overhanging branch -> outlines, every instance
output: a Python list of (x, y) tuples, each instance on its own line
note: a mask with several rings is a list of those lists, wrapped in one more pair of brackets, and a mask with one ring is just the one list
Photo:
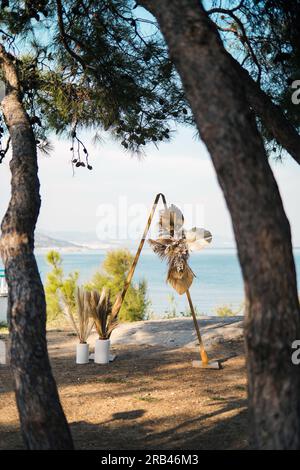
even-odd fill
[(248, 102), (265, 127), (279, 144), (285, 149), (298, 164), (300, 164), (300, 136), (296, 129), (286, 117), (283, 112), (282, 108), (274, 103), (271, 99), (252, 78), (248, 72), (234, 59), (231, 56), (233, 65), (237, 70), (243, 82)]

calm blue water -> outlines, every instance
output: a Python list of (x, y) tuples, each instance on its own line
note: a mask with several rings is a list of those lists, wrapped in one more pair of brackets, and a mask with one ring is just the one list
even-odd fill
[[(192, 255), (190, 259), (190, 265), (197, 277), (194, 281), (191, 290), (191, 295), (199, 313), (210, 315), (215, 314), (215, 309), (220, 306), (228, 305), (234, 309), (238, 309), (244, 300), (243, 282), (237, 256), (234, 250), (212, 250)], [(171, 308), (170, 297), (174, 296), (175, 304), (178, 312), (183, 311), (187, 308), (187, 301), (185, 296), (180, 296), (165, 282), (166, 274), (166, 265), (155, 255), (151, 253), (142, 253), (134, 277), (134, 283), (143, 278), (147, 280), (148, 285), (149, 297), (152, 303), (151, 310), (158, 315), (163, 315)], [(66, 274), (77, 269), (80, 273), (80, 282), (87, 282), (99, 268), (105, 256), (105, 253), (94, 254), (63, 254), (63, 267)], [(43, 255), (37, 255), (37, 260), (43, 281), (49, 269)], [(300, 291), (299, 279), (300, 275), (300, 250), (295, 250), (295, 258), (298, 276), (298, 287)]]
[[(237, 256), (234, 250), (212, 250), (192, 255), (190, 259), (190, 264), (196, 276), (191, 289), (191, 295), (199, 313), (214, 315), (216, 307), (227, 305), (234, 309), (238, 309), (244, 300), (243, 284)], [(147, 280), (148, 285), (149, 297), (152, 303), (151, 310), (157, 315), (163, 315), (173, 307), (169, 299), (173, 294), (177, 312), (184, 311), (187, 307), (187, 301), (185, 296), (180, 296), (170, 287), (165, 283), (166, 273), (166, 265), (160, 261), (158, 257), (151, 253), (142, 253), (141, 257), (134, 276), (134, 283), (143, 278)], [(65, 274), (75, 270), (80, 271), (80, 283), (86, 283), (99, 268), (105, 256), (104, 253), (82, 254), (62, 254)], [(37, 260), (43, 282), (50, 268), (46, 263), (44, 255), (37, 255)], [(300, 249), (294, 251), (298, 278), (298, 287), (300, 291), (299, 279), (300, 273)]]

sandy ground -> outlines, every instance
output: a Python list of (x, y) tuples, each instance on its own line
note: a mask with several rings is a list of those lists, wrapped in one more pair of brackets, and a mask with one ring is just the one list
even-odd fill
[[(222, 370), (203, 370), (191, 367), (191, 361), (199, 358), (193, 326), (191, 319), (161, 320), (123, 324), (114, 333), (112, 339), (112, 351), (118, 355), (115, 361), (105, 366), (97, 365), (91, 362), (87, 365), (75, 365), (74, 358), (76, 339), (70, 330), (63, 331), (53, 330), (48, 332), (48, 345), (54, 374), (57, 382), (62, 403), (70, 425), (76, 448), (85, 449), (243, 449), (248, 447), (247, 436), (247, 418), (246, 387), (241, 318), (226, 319), (201, 317), (200, 324), (206, 346), (211, 358), (224, 360)], [(17, 449), (23, 446), (19, 431), (19, 424), (9, 366), (0, 366), (0, 449)], [(94, 343), (95, 335), (91, 335), (90, 344)]]
[[(193, 320), (189, 318), (176, 318), (171, 320), (154, 320), (120, 324), (112, 335), (112, 344), (128, 344), (156, 346), (162, 346), (168, 348), (176, 348), (180, 347), (197, 348), (197, 336), (193, 324)], [(243, 334), (242, 317), (227, 317), (223, 318), (217, 317), (200, 316), (199, 318), (201, 329), (201, 334), (208, 350), (218, 344), (237, 339), (241, 339)]]

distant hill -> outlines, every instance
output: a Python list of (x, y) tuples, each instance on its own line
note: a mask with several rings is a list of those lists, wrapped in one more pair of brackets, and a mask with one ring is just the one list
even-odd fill
[[(104, 250), (118, 248), (122, 247), (126, 247), (134, 251), (136, 250), (140, 239), (136, 238), (135, 240), (126, 239), (116, 240), (118, 239), (112, 240), (113, 239), (103, 240), (97, 238), (96, 234), (92, 232), (70, 231), (61, 231), (53, 232), (50, 232), (52, 237), (56, 239), (56, 237), (59, 239), (72, 240), (73, 244), (86, 247), (93, 250)], [(212, 249), (217, 248), (217, 249), (224, 248), (235, 248), (235, 242), (232, 238), (220, 236), (216, 234), (213, 234), (213, 240), (211, 246)], [(143, 250), (152, 252), (147, 243), (146, 243)]]
[(77, 244), (73, 243), (63, 240), (50, 237), (41, 233), (37, 232), (35, 235), (35, 248), (39, 250), (52, 249), (56, 248), (59, 249), (67, 249), (71, 251), (79, 251), (84, 249), (88, 249), (87, 247)]

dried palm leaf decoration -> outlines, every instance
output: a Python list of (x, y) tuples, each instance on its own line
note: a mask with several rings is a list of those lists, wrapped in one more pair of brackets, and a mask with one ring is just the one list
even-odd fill
[(179, 208), (172, 203), (171, 206), (166, 209), (160, 210), (159, 215), (159, 236), (163, 238), (164, 236), (169, 237), (174, 233), (178, 239), (182, 235), (182, 231), (184, 220), (183, 215)]
[(156, 240), (149, 240), (149, 243), (153, 250), (162, 260), (166, 260), (168, 264), (167, 282), (169, 282), (172, 286), (180, 295), (186, 292), (193, 282), (194, 274), (188, 264), (189, 253), (187, 245), (184, 239), (175, 240), (173, 236), (168, 238), (159, 238)]
[(60, 304), (63, 310), (64, 314), (70, 323), (79, 339), (80, 343), (86, 343), (88, 338), (91, 333), (94, 323), (90, 315), (90, 293), (81, 287), (77, 287), (75, 296), (76, 302), (76, 312), (73, 312), (72, 306), (68, 302), (61, 292), (60, 299)]
[(110, 296), (110, 292), (103, 288), (100, 295), (96, 290), (91, 291), (90, 296), (90, 314), (94, 321), (96, 330), (99, 336), (99, 339), (109, 339), (113, 330), (118, 326), (117, 312), (112, 311), (112, 306)]
[(179, 208), (172, 204), (170, 207), (161, 211), (159, 217), (159, 238), (155, 240), (149, 239), (148, 241), (153, 250), (162, 260), (166, 260), (168, 265), (167, 282), (181, 295), (185, 293), (190, 287), (194, 279), (195, 275), (188, 264), (189, 255), (189, 251), (195, 251), (201, 249), (212, 241), (212, 236), (210, 232), (204, 229), (194, 227), (193, 229), (187, 231), (183, 228), (184, 218)]

